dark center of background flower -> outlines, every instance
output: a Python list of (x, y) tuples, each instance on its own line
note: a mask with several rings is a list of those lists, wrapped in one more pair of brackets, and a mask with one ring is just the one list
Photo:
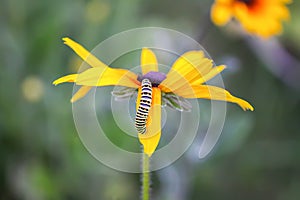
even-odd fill
[(146, 74), (144, 75), (139, 75), (137, 79), (138, 81), (142, 82), (143, 79), (148, 79), (151, 83), (153, 87), (157, 87), (166, 77), (167, 76), (163, 73), (161, 72), (157, 72), (151, 71)]
[(255, 2), (257, 0), (237, 0), (237, 1), (245, 3), (247, 6), (252, 6)]

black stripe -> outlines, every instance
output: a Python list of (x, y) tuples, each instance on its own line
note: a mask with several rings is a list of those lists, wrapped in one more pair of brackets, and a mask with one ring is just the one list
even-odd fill
[(137, 117), (140, 117), (147, 118), (147, 114), (143, 113), (138, 111), (136, 114)]
[(135, 123), (136, 128), (145, 128), (145, 122), (140, 122), (138, 123), (139, 122)]
[(145, 114), (148, 115), (148, 112), (141, 109), (137, 109), (139, 110), (136, 112), (140, 112)]
[(150, 104), (144, 103), (140, 103), (140, 106), (143, 106), (145, 108), (150, 108)]
[(144, 126), (145, 128), (144, 123), (135, 123), (136, 128), (144, 128)]
[(142, 119), (144, 118), (136, 118), (135, 123), (141, 123), (139, 124), (144, 123), (145, 123), (147, 119), (146, 118)]
[(141, 118), (147, 118), (147, 115), (139, 113), (138, 114), (137, 112), (136, 117)]
[(148, 116), (144, 113), (138, 112), (137, 111), (136, 116), (142, 117), (146, 117)]
[(143, 99), (152, 100), (151, 96), (142, 96)]
[(146, 121), (146, 119), (136, 118), (136, 122), (141, 122), (145, 123)]
[(136, 126), (136, 129), (141, 130), (143, 130), (147, 128), (144, 126)]
[(142, 92), (147, 92), (148, 91), (152, 92), (152, 90), (151, 86), (147, 87), (149, 86), (145, 87), (144, 85), (144, 89), (143, 87)]
[(152, 96), (152, 92), (144, 91), (143, 90), (141, 94), (143, 95), (147, 95)]

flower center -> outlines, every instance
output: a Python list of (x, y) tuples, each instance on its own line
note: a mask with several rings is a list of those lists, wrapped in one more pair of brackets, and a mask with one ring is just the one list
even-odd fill
[(255, 2), (257, 0), (237, 0), (237, 1), (245, 3), (247, 6), (252, 6)]
[(161, 72), (157, 72), (151, 71), (146, 74), (141, 76), (140, 74), (137, 79), (137, 80), (141, 82), (142, 82), (143, 79), (148, 79), (151, 83), (153, 87), (157, 87), (166, 77), (167, 76), (163, 73)]

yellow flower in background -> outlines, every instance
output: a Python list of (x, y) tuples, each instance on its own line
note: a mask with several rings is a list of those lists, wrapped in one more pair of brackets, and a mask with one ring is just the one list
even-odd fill
[(190, 51), (185, 53), (176, 60), (169, 71), (166, 75), (158, 71), (158, 63), (155, 54), (149, 49), (143, 47), (141, 55), (141, 63), (142, 75), (138, 75), (125, 69), (115, 69), (108, 66), (102, 62), (80, 45), (69, 38), (63, 38), (65, 44), (71, 48), (87, 63), (92, 67), (78, 74), (73, 74), (61, 77), (53, 82), (55, 85), (66, 82), (72, 82), (82, 86), (72, 97), (71, 102), (74, 102), (87, 94), (88, 91), (94, 86), (110, 86), (115, 85), (128, 87), (139, 90), (136, 103), (137, 110), (141, 102), (142, 89), (141, 84), (142, 80), (147, 79), (152, 83), (152, 97), (151, 106), (146, 121), (146, 133), (137, 135), (144, 148), (144, 152), (150, 157), (157, 147), (161, 136), (161, 108), (163, 95), (175, 95), (181, 98), (202, 98), (206, 99), (226, 101), (238, 104), (244, 110), (254, 110), (252, 106), (246, 101), (232, 95), (227, 91), (219, 87), (202, 84), (215, 76), (225, 69), (224, 65), (213, 67), (213, 61), (205, 57), (203, 51)]
[(271, 36), (280, 34), (282, 31), (282, 21), (288, 20), (290, 18), (290, 14), (286, 4), (291, 3), (293, 0), (216, 0), (211, 9), (211, 17), (213, 22), (217, 25), (223, 26), (227, 23), (233, 18), (240, 22), (241, 26), (248, 32), (262, 37), (267, 38)]

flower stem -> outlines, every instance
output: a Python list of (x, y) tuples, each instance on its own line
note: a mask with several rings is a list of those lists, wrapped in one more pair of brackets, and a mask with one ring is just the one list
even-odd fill
[(143, 170), (142, 179), (142, 200), (149, 200), (150, 198), (150, 180), (149, 163), (150, 161), (149, 156), (144, 153), (143, 156), (143, 161), (142, 166)]

